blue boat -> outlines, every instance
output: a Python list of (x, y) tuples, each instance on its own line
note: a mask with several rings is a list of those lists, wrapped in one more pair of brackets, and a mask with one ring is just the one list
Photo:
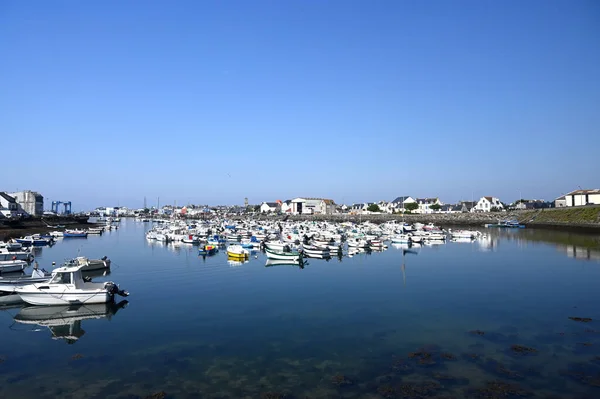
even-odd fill
[(525, 225), (521, 224), (519, 224), (519, 222), (515, 220), (508, 220), (504, 221), (500, 221), (499, 223), (495, 224), (486, 224), (485, 227), (492, 227), (511, 228), (525, 228)]

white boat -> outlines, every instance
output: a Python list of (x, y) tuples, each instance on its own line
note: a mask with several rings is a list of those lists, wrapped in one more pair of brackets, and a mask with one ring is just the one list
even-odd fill
[(65, 236), (63, 235), (65, 234), (61, 231), (53, 231), (49, 232), (49, 235), (56, 238)]
[(88, 234), (97, 235), (102, 235), (103, 231), (104, 233), (104, 228), (102, 227), (91, 227), (93, 228), (88, 228), (87, 231)]
[(302, 245), (302, 252), (308, 256), (311, 257), (320, 258), (324, 258), (331, 257), (330, 249), (312, 245), (308, 245), (304, 244), (306, 245)]
[(114, 295), (128, 296), (129, 293), (120, 289), (117, 284), (110, 282), (97, 283), (84, 281), (82, 275), (81, 270), (83, 266), (74, 266), (72, 267), (61, 267), (54, 270), (51, 278), (48, 282), (42, 283), (38, 283), (16, 288), (15, 290), (21, 297), (26, 302), (33, 305), (48, 305), (83, 304), (106, 303), (114, 299)]
[(61, 266), (66, 267), (77, 267), (82, 266), (81, 271), (83, 272), (95, 270), (109, 269), (111, 265), (111, 260), (105, 256), (100, 259), (91, 259), (82, 256), (78, 256), (78, 257), (68, 260)]
[(29, 251), (8, 251), (4, 248), (0, 248), (0, 261), (13, 260), (22, 260), (30, 262), (34, 259), (33, 253)]
[(35, 283), (41, 283), (49, 281), (52, 275), (44, 270), (40, 270), (35, 267), (31, 275), (27, 276), (22, 275), (17, 277), (0, 277), (0, 293), (15, 293), (16, 287), (21, 287)]
[(475, 238), (481, 235), (481, 232), (477, 231), (463, 230), (457, 230), (455, 231), (450, 229), (448, 232), (452, 238), (466, 238), (470, 239)]
[(273, 250), (269, 248), (266, 248), (265, 251), (268, 258), (272, 259), (287, 260), (295, 262), (299, 261), (302, 257), (301, 253), (297, 251), (285, 250), (290, 248), (284, 248), (284, 250)]
[(250, 253), (249, 251), (238, 244), (233, 244), (228, 246), (226, 252), (227, 252), (227, 256), (233, 260), (247, 259), (248, 258)]
[(28, 262), (24, 260), (12, 259), (8, 260), (0, 260), (0, 274), (4, 273), (8, 273), (22, 271), (28, 266)]
[(398, 243), (403, 244), (410, 243), (411, 239), (411, 236), (408, 234), (399, 234), (392, 237), (391, 240), (392, 243)]
[(8, 242), (0, 242), (0, 252), (5, 251), (9, 252), (14, 251), (20, 251), (23, 249), (23, 245), (21, 243), (14, 241), (10, 241)]
[(355, 240), (350, 240), (348, 241), (348, 245), (349, 247), (358, 248), (368, 248), (369, 246), (369, 242), (363, 239), (353, 239)]

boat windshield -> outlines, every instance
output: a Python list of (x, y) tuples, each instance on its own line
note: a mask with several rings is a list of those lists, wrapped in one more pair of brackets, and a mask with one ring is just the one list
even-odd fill
[(57, 273), (52, 279), (49, 283), (60, 284), (71, 284), (71, 273)]

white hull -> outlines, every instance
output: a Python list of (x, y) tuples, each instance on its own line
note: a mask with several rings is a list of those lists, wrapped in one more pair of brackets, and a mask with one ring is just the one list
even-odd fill
[(61, 293), (41, 292), (37, 290), (34, 292), (21, 289), (16, 290), (24, 302), (34, 305), (41, 305), (45, 306), (52, 305), (79, 304), (92, 304), (107, 303), (114, 297), (105, 290), (95, 290), (91, 291), (81, 290), (65, 292)]
[(266, 253), (267, 257), (271, 259), (287, 260), (295, 262), (299, 261), (301, 255), (298, 253), (292, 253), (275, 251), (268, 249), (267, 248)]
[(0, 261), (0, 273), (6, 273), (22, 271), (28, 266), (28, 262), (21, 260), (12, 260), (8, 261)]

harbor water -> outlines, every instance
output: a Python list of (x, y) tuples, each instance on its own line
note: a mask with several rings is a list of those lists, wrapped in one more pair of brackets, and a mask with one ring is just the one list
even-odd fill
[(60, 239), (54, 246), (36, 248), (36, 259), (44, 269), (79, 255), (97, 259), (107, 255), (112, 260), (111, 275), (94, 277), (98, 281), (115, 281), (131, 293), (126, 302), (49, 310), (35, 318), (28, 307), (3, 308), (0, 312), (0, 398), (425, 398), (430, 397), (500, 398), (526, 396), (562, 398), (599, 398), (600, 390), (600, 237), (530, 229), (486, 229), (486, 238), (409, 248), (391, 245), (387, 250), (324, 260), (310, 258), (302, 268), (287, 265), (267, 266), (264, 253), (253, 253), (246, 263), (230, 262), (222, 249), (216, 256), (198, 257), (198, 247), (182, 243), (175, 245), (146, 240), (145, 235), (151, 224), (124, 218), (119, 229), (83, 239)]

